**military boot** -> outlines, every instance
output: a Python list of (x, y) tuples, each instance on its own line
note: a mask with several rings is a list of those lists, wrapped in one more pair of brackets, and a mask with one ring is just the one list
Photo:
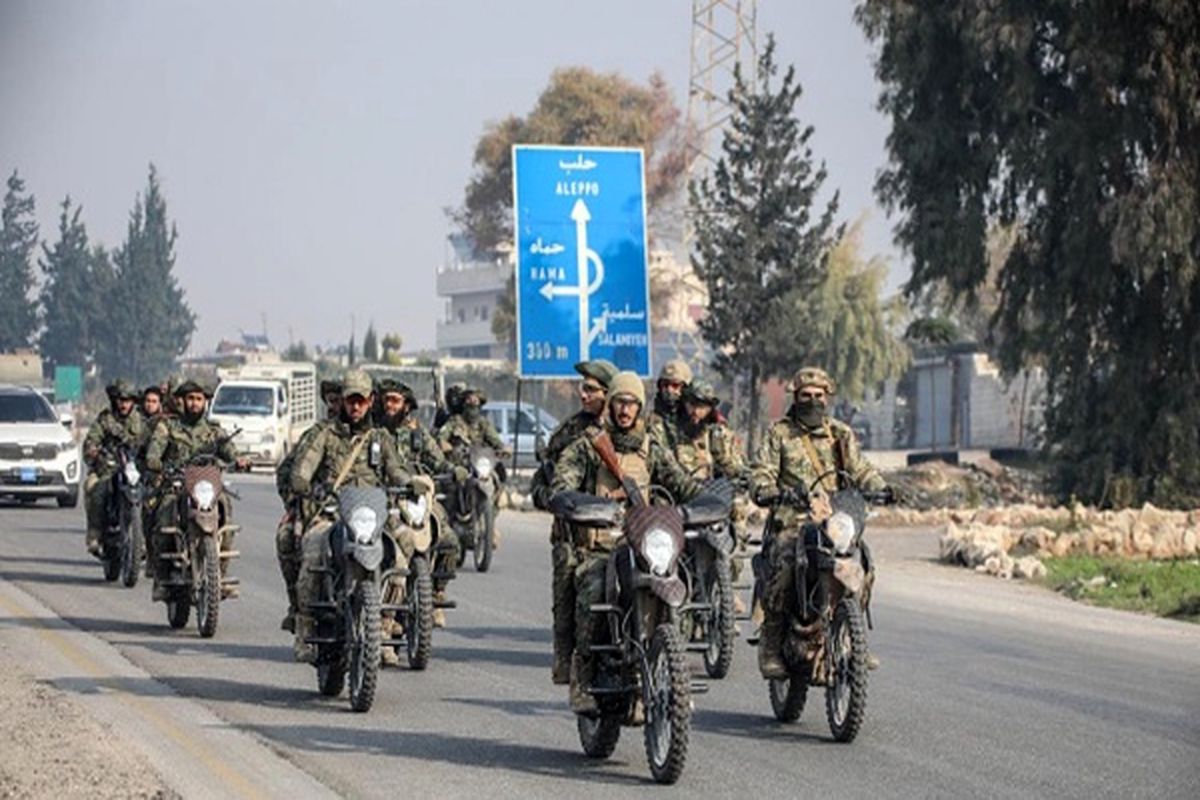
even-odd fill
[(100, 533), (97, 529), (90, 526), (86, 529), (85, 540), (85, 546), (88, 552), (97, 558), (101, 558)]
[(439, 590), (434, 593), (434, 598), (435, 606), (433, 610), (432, 617), (433, 624), (435, 628), (445, 628), (446, 624), (446, 620), (444, 610), (436, 604), (438, 604), (446, 601), (445, 590)]
[(552, 683), (555, 685), (567, 685), (571, 683), (571, 649), (561, 646), (556, 641), (555, 645), (552, 672)]
[(758, 644), (759, 670), (763, 678), (772, 679), (783, 679), (788, 677), (788, 671), (782, 657), (783, 627), (780, 621), (769, 617), (764, 622), (761, 629), (761, 637)]
[(295, 617), (295, 637), (293, 649), (295, 662), (314, 664), (317, 655), (316, 647), (312, 644), (305, 641), (313, 635), (314, 621), (311, 616), (297, 613)]
[(280, 625), (281, 630), (295, 633), (295, 616), (298, 610), (296, 598), (296, 591), (294, 586), (288, 586), (287, 590), (288, 600), (288, 609)]
[(593, 674), (593, 667), (591, 659), (585, 659), (577, 653), (572, 659), (570, 681), (570, 700), (572, 711), (577, 714), (588, 716), (595, 716), (598, 712), (598, 707), (595, 698), (588, 690), (591, 686)]

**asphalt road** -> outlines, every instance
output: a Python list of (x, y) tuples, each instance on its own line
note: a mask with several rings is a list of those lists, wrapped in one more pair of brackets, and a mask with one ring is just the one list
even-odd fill
[[(242, 598), (223, 604), (217, 637), (202, 641), (192, 625), (178, 632), (166, 627), (164, 604), (151, 604), (147, 581), (130, 591), (103, 581), (99, 564), (82, 551), (82, 509), (0, 506), (0, 577), (38, 598), (65, 622), (107, 642), (136, 667), (241, 733), (248, 733), (340, 795), (389, 798), (409, 791), (435, 796), (559, 796), (582, 791), (590, 796), (681, 795), (701, 790), (708, 796), (971, 797), (1195, 797), (1200, 780), (1200, 627), (1081, 606), (1047, 592), (933, 564), (933, 532), (875, 531), (872, 539), (881, 562), (872, 644), (884, 667), (871, 675), (866, 726), (854, 744), (831, 742), (820, 697), (813, 694), (799, 724), (775, 723), (751, 650), (740, 643), (731, 675), (697, 698), (687, 769), (677, 787), (655, 787), (646, 768), (640, 730), (625, 729), (613, 759), (596, 763), (581, 755), (564, 688), (550, 684), (548, 517), (538, 514), (502, 514), (503, 544), (486, 576), (466, 569), (450, 588), (460, 607), (448, 612), (450, 627), (435, 633), (433, 662), (425, 673), (387, 669), (372, 712), (352, 714), (346, 700), (320, 697), (312, 667), (291, 663), (290, 636), (277, 628), (285, 602), (272, 548), (279, 507), (266, 478), (240, 477), (240, 558), (232, 568), (242, 581)], [(155, 681), (127, 677), (112, 684), (133, 697), (162, 693)], [(20, 614), (0, 605), (0, 627), (27, 624)], [(68, 692), (80, 686), (68, 676), (53, 681)]]

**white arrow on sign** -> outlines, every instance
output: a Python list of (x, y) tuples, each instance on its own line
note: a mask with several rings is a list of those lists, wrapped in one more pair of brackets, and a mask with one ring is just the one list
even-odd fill
[[(590, 360), (590, 343), (605, 327), (602, 322), (589, 331), (589, 296), (598, 290), (604, 279), (604, 266), (598, 254), (588, 247), (587, 232), (587, 224), (591, 218), (589, 210), (582, 199), (577, 199), (569, 217), (575, 222), (577, 243), (577, 264), (578, 286), (557, 286), (550, 280), (538, 290), (548, 302), (557, 296), (577, 296), (579, 300), (579, 360)], [(589, 281), (589, 265), (593, 266), (595, 274), (593, 279)]]

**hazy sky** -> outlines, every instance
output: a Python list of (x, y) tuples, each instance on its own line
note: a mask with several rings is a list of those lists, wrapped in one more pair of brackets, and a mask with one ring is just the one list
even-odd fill
[[(264, 312), (273, 342), (286, 346), (290, 333), (311, 343), (344, 342), (354, 314), (360, 339), (368, 321), (404, 337), (406, 349), (432, 346), (443, 303), (435, 294), (436, 269), (447, 253), (445, 207), (460, 203), (474, 145), (486, 122), (529, 111), (555, 66), (582, 65), (644, 81), (656, 68), (664, 74), (685, 110), (689, 63), (691, 3), (686, 0), (488, 0), (423, 2), (223, 2), (0, 0), (0, 172), (17, 168), (37, 200), (43, 237), (56, 238), (58, 205), (67, 193), (80, 202), (91, 239), (117, 247), (151, 160), (159, 168), (170, 215), (179, 229), (176, 272), (199, 322), (192, 350), (208, 350), (221, 338), (260, 328)], [(871, 53), (844, 0), (759, 0), (759, 40), (774, 31), (781, 63), (794, 63), (805, 89), (799, 115), (816, 127), (813, 148), (829, 165), (829, 186), (841, 189), (844, 220), (869, 210), (866, 251), (890, 256), (893, 287), (904, 277), (883, 213), (874, 202), (871, 185), (882, 162), (887, 123), (876, 111)]]

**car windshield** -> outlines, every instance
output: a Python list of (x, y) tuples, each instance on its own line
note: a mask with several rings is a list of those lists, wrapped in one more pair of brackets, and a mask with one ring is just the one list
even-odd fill
[(0, 394), (0, 423), (18, 423), (57, 422), (57, 418), (49, 404), (39, 395), (32, 393)]
[(274, 392), (270, 387), (245, 387), (223, 386), (218, 388), (212, 404), (211, 412), (215, 414), (242, 414), (266, 416), (272, 414)]

